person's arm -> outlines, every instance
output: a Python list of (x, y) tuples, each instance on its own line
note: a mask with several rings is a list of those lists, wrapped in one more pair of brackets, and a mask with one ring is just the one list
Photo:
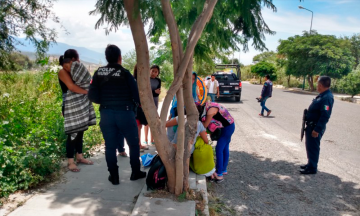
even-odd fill
[(130, 73), (131, 72), (126, 71), (127, 78), (127, 82), (129, 85), (133, 100), (138, 104), (140, 104), (140, 101), (138, 88), (137, 84), (134, 78)]
[(219, 84), (217, 80), (216, 79), (217, 87), (217, 96), (219, 99), (219, 93), (220, 95), (219, 88)]
[[(331, 115), (333, 102), (333, 98), (327, 98), (329, 97), (325, 98), (323, 102), (321, 103), (320, 108), (321, 106), (320, 113), (320, 117), (318, 121), (314, 130), (317, 134), (324, 130), (325, 127)], [(315, 137), (317, 137), (316, 135)]]
[(69, 90), (75, 93), (82, 94), (88, 94), (88, 91), (85, 90), (75, 84), (72, 79), (69, 73), (67, 72), (63, 69), (61, 69), (58, 74), (59, 79), (66, 85)]
[(264, 97), (267, 90), (268, 84), (265, 82), (262, 89), (260, 98), (263, 98)]
[(156, 89), (152, 91), (155, 92), (157, 95), (158, 97), (161, 92), (161, 79), (157, 78), (156, 78), (159, 82), (159, 83)]
[(209, 144), (209, 139), (208, 141), (206, 130), (201, 132), (200, 132), (199, 136), (200, 134), (200, 136), (206, 144)]
[(218, 113), (218, 108), (212, 107), (214, 108), (210, 108), (207, 113), (205, 122), (203, 122), (204, 127), (207, 128), (209, 125), (214, 115), (216, 115), (217, 111)]
[(177, 118), (172, 118), (174, 119), (170, 119), (170, 120), (166, 122), (166, 127), (170, 127), (178, 125)]
[(89, 90), (88, 97), (90, 101), (95, 103), (100, 104), (100, 93), (98, 76), (97, 74), (98, 72), (96, 71), (93, 76), (90, 86)]

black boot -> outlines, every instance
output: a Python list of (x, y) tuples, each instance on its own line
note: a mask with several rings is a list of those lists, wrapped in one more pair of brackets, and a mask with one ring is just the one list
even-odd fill
[(109, 175), (108, 179), (113, 185), (119, 185), (120, 181), (119, 183), (119, 174), (118, 170), (112, 170), (114, 171), (109, 171), (110, 173), (110, 177)]
[(134, 181), (139, 179), (147, 177), (146, 176), (146, 172), (140, 171), (136, 172), (132, 172), (130, 179), (130, 180)]

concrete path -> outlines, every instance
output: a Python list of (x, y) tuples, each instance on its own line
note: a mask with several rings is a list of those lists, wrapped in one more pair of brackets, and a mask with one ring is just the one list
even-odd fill
[(58, 184), (42, 194), (37, 194), (30, 199), (21, 207), (12, 212), (9, 216), (21, 216), (25, 215), (30, 216), (39, 216), (44, 215), (48, 216), (80, 215), (130, 215), (133, 209), (137, 196), (142, 189), (145, 183), (145, 179), (141, 179), (136, 181), (130, 181), (131, 170), (129, 162), (129, 158), (118, 157), (118, 162), (120, 173), (120, 185), (115, 186), (110, 183), (107, 179), (109, 175), (105, 159), (104, 153), (100, 153), (90, 159), (94, 160), (94, 165), (80, 165), (81, 171), (78, 173), (68, 172), (65, 174), (66, 182)]

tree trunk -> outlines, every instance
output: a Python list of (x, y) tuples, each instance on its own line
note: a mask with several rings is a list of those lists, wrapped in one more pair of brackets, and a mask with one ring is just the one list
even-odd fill
[(314, 91), (313, 76), (312, 75), (308, 75), (308, 80), (310, 88), (310, 91), (313, 92)]
[(185, 129), (184, 156), (184, 174), (183, 176), (184, 180), (184, 184), (183, 186), (185, 191), (188, 191), (189, 187), (188, 181), (189, 175), (189, 167), (190, 155), (191, 157), (190, 151), (192, 147), (197, 128), (197, 124), (199, 117), (199, 115), (196, 107), (193, 100), (192, 93), (192, 73), (193, 63), (194, 62), (190, 61), (183, 81), (184, 85), (183, 87), (184, 89), (184, 101), (186, 109), (187, 116), (187, 120)]
[(291, 75), (289, 75), (287, 81), (288, 87), (290, 87), (290, 83)]
[(138, 1), (125, 0), (124, 4), (135, 44), (136, 54), (137, 52), (138, 83), (140, 98), (143, 109), (148, 122), (153, 133), (154, 138), (156, 142), (156, 147), (167, 171), (168, 181), (167, 185), (171, 193), (175, 193), (175, 150), (171, 145), (166, 135), (166, 130), (164, 124), (166, 122), (161, 122), (156, 109), (151, 92), (149, 73), (149, 55), (148, 46), (143, 24), (140, 15)]
[(184, 103), (183, 90), (181, 86), (178, 92), (177, 91), (178, 119), (177, 139), (176, 160), (176, 168), (175, 166), (176, 172), (176, 180), (175, 193), (176, 195), (180, 195), (183, 191), (183, 172), (184, 166), (183, 168), (184, 148), (184, 137), (185, 130), (184, 125), (185, 127), (184, 110)]

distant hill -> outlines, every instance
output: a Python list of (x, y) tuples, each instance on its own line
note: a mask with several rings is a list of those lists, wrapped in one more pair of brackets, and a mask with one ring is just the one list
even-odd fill
[[(63, 55), (66, 50), (69, 49), (76, 49), (78, 52), (80, 56), (80, 60), (83, 61), (90, 63), (97, 64), (101, 63), (102, 64), (106, 64), (105, 54), (101, 53), (82, 47), (78, 47), (59, 42), (57, 43), (52, 43), (47, 54), (50, 55), (58, 56)], [(25, 55), (29, 56), (30, 60), (35, 58), (34, 51), (35, 53), (35, 47), (23, 38), (18, 38), (16, 39), (24, 45), (15, 45), (16, 49), (20, 51)]]

